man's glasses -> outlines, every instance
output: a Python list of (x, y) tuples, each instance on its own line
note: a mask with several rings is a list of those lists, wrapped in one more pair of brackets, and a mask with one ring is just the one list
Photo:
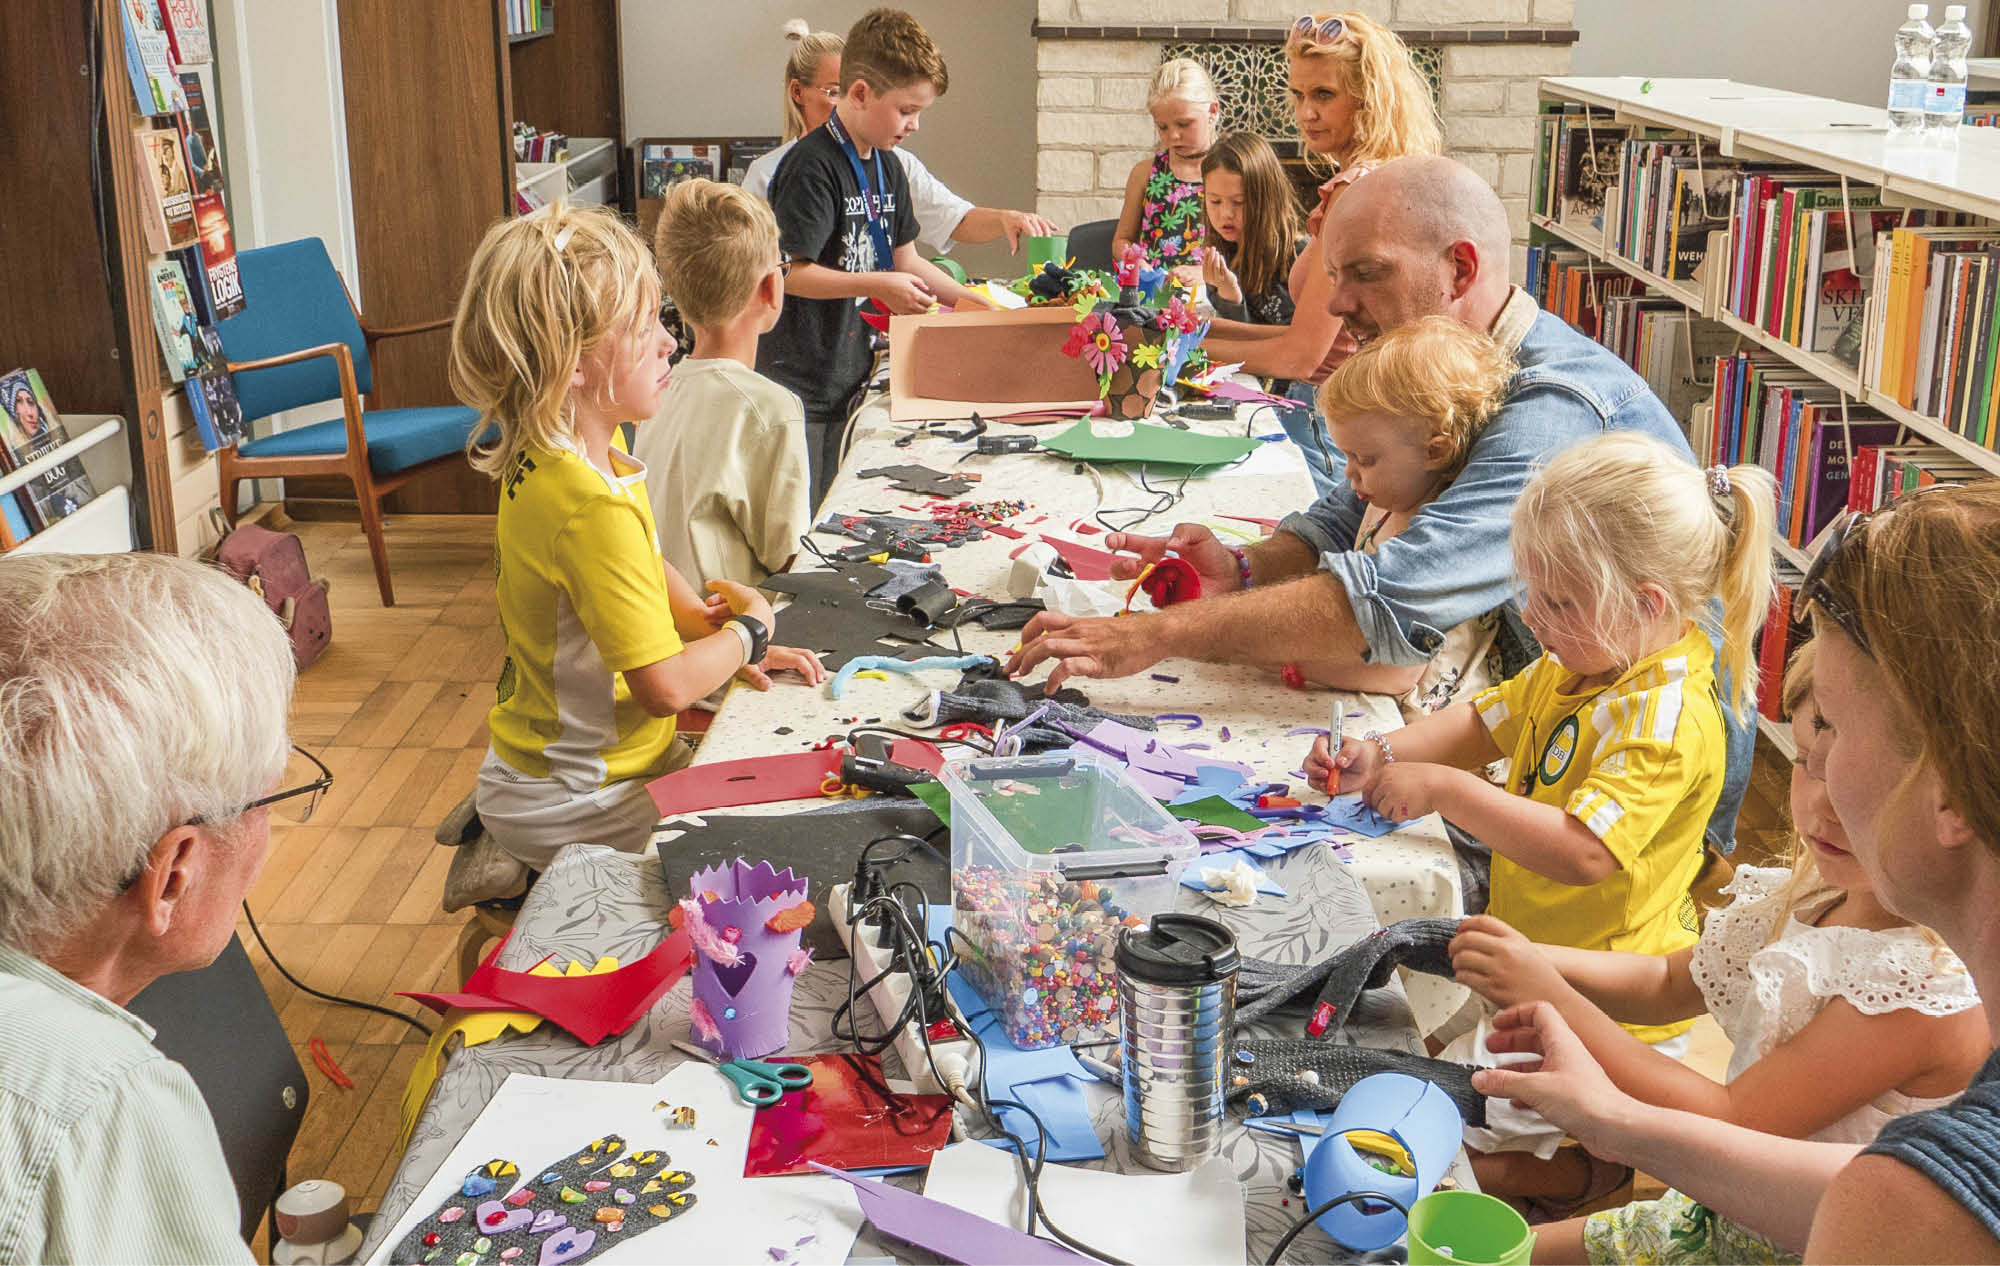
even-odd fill
[(1308, 42), (1316, 46), (1324, 46), (1339, 42), (1347, 32), (1344, 20), (1337, 16), (1319, 20), (1308, 14), (1297, 18), (1292, 27), (1292, 35), (1295, 40)]
[(781, 253), (780, 258), (775, 266), (782, 276), (788, 276), (795, 262), (795, 257), (788, 253)]
[[(311, 818), (327, 788), (331, 786), (335, 776), (316, 756), (294, 744), (286, 766), (281, 790), (247, 803), (227, 816), (231, 820), (260, 807), (284, 805), (284, 810), (274, 810), (274, 815), (294, 824), (303, 823)], [(129, 890), (144, 873), (147, 863), (142, 862), (120, 881), (119, 891)], [(209, 819), (198, 817), (185, 821), (184, 826), (204, 825)]]

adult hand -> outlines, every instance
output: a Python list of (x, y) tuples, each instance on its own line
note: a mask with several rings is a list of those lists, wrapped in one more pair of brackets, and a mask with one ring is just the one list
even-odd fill
[(1193, 567), (1201, 581), (1203, 596), (1242, 588), (1241, 574), (1234, 552), (1202, 525), (1184, 523), (1176, 525), (1169, 537), (1162, 538), (1127, 532), (1113, 532), (1105, 538), (1106, 547), (1113, 552), (1137, 556), (1114, 558), (1111, 569), (1113, 579), (1128, 580), (1136, 578), (1145, 567), (1158, 563), (1170, 550)]
[(1394, 821), (1403, 821), (1424, 816), (1436, 810), (1439, 798), (1450, 779), (1461, 772), (1447, 766), (1411, 761), (1386, 763), (1374, 776), (1371, 784), (1364, 789), (1364, 797), (1369, 807), (1384, 818)]
[[(1334, 795), (1368, 790), (1380, 769), (1385, 767), (1379, 746), (1370, 740), (1346, 738), (1337, 754), (1330, 753), (1328, 736), (1320, 735), (1315, 739), (1303, 766), (1310, 786)], [(1331, 786), (1329, 781), (1337, 770), (1339, 777)]]
[(707, 588), (725, 602), (730, 615), (742, 615), (758, 620), (765, 628), (768, 634), (776, 629), (775, 617), (768, 601), (760, 591), (751, 586), (724, 579), (708, 581)]
[(1539, 1063), (1475, 1071), (1471, 1078), (1475, 1090), (1491, 1097), (1511, 1100), (1516, 1106), (1536, 1110), (1580, 1142), (1591, 1153), (1612, 1160), (1623, 1160), (1618, 1145), (1620, 1119), (1645, 1107), (1618, 1090), (1554, 1006), (1544, 1000), (1511, 1006), (1495, 1017), (1487, 1045), (1495, 1053), (1528, 1053), (1540, 1056)]
[(1220, 251), (1211, 249), (1204, 253), (1202, 265), (1203, 278), (1216, 296), (1228, 302), (1239, 303), (1244, 300), (1239, 280)]
[(1059, 661), (1045, 683), (1045, 691), (1052, 694), (1071, 676), (1110, 678), (1130, 676), (1160, 661), (1167, 653), (1154, 634), (1160, 617), (1142, 615), (1117, 618), (1077, 618), (1054, 612), (1042, 612), (1023, 629), (1021, 647), (1008, 660), (1007, 671), (1011, 677), (1025, 674), (1047, 659)]
[(914, 274), (896, 271), (877, 271), (869, 274), (872, 297), (878, 300), (894, 314), (913, 315), (926, 313), (936, 301), (936, 297), (923, 280)]
[(765, 657), (755, 665), (745, 664), (737, 673), (738, 678), (760, 691), (769, 690), (773, 684), (770, 674), (787, 670), (797, 672), (807, 686), (816, 686), (823, 683), (828, 675), (818, 656), (811, 650), (782, 646), (769, 646)]
[(1043, 237), (1056, 235), (1059, 231), (1052, 221), (1036, 213), (1011, 210), (1001, 210), (1000, 215), (1002, 230), (1007, 239), (1011, 254), (1018, 254), (1021, 240), (1024, 236)]
[(1448, 951), (1455, 979), (1502, 1008), (1536, 1000), (1551, 1000), (1568, 987), (1565, 980), (1543, 952), (1521, 932), (1500, 919), (1481, 914), (1462, 921)]

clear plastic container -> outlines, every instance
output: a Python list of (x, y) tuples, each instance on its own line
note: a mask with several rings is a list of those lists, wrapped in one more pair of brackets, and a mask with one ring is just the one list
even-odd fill
[(952, 799), (952, 882), (955, 925), (966, 939), (954, 942), (967, 980), (998, 1018), (1009, 1039), (1022, 1050), (1110, 1039), (1119, 1032), (1114, 954), (1120, 932), (1172, 907), (1181, 870), (1200, 855), (1198, 843), (1187, 829), (1125, 777), (1122, 768), (1091, 753), (1053, 753), (1036, 757), (984, 758), (946, 764), (939, 774)]

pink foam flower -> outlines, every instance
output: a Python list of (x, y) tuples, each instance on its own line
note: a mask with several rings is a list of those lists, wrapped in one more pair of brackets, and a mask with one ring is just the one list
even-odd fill
[(1070, 342), (1079, 342), (1080, 355), (1099, 376), (1112, 374), (1127, 359), (1128, 349), (1115, 319), (1107, 312), (1095, 312), (1077, 322), (1065, 347), (1066, 352)]

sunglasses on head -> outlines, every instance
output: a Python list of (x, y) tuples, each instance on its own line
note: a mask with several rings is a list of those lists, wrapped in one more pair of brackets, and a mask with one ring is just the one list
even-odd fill
[(1908, 493), (1878, 511), (1845, 514), (1836, 524), (1823, 547), (1809, 564), (1797, 595), (1802, 605), (1815, 605), (1872, 660), (1874, 654), (1855, 600), (1836, 577), (1846, 570), (1847, 562), (1857, 561), (1866, 543), (1870, 523), (1891, 514), (1921, 496), (1961, 486), (1955, 483), (1939, 483)]
[(1339, 42), (1347, 32), (1344, 20), (1336, 15), (1319, 21), (1309, 14), (1297, 18), (1292, 27), (1292, 32), (1295, 39), (1306, 41), (1319, 47)]

